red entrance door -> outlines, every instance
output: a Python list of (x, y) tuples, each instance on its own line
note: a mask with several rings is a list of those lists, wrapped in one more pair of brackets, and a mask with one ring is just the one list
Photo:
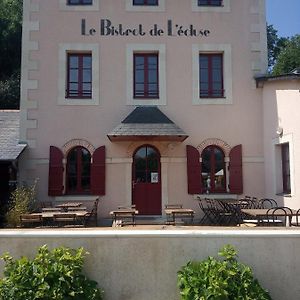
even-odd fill
[(143, 146), (136, 151), (133, 158), (133, 168), (132, 193), (133, 197), (132, 201), (141, 215), (161, 215), (161, 186), (160, 163), (160, 154), (154, 147), (146, 145), (147, 146)]

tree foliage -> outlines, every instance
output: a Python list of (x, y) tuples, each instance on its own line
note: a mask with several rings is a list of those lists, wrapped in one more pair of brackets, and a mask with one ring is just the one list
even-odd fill
[(288, 40), (285, 46), (281, 51), (278, 56), (272, 72), (273, 75), (279, 75), (289, 73), (294, 69), (298, 67), (300, 67), (300, 35), (295, 35)]
[(275, 64), (278, 57), (280, 53), (285, 47), (287, 42), (288, 42), (288, 38), (278, 36), (278, 31), (272, 26), (274, 25), (267, 25), (267, 37), (268, 57), (268, 63), (269, 69), (272, 69)]
[(18, 108), (20, 95), (20, 76), (21, 54), (22, 17), (22, 0), (0, 0), (0, 108)]

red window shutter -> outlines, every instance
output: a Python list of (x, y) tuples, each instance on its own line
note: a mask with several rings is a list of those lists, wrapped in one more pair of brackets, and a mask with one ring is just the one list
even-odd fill
[(200, 155), (198, 150), (192, 146), (188, 145), (187, 145), (186, 149), (187, 153), (187, 168), (188, 188), (188, 194), (197, 194), (202, 193), (202, 183), (201, 172)]
[(242, 156), (242, 145), (238, 145), (231, 149), (229, 156), (230, 160), (229, 167), (229, 175), (230, 179), (229, 180), (229, 189), (231, 193), (238, 194), (242, 194), (243, 192), (243, 187)]
[(62, 151), (58, 148), (54, 146), (50, 146), (49, 170), (48, 187), (48, 195), (51, 196), (61, 196), (63, 193), (64, 186), (63, 185), (63, 155)]
[(94, 195), (105, 195), (105, 146), (100, 146), (102, 147), (97, 148), (93, 154), (93, 156), (91, 168), (91, 194)]

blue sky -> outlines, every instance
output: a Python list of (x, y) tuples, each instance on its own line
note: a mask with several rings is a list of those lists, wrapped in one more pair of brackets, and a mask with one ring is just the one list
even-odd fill
[(273, 24), (274, 28), (278, 30), (278, 36), (284, 37), (291, 36), (296, 34), (300, 34), (300, 0), (266, 0), (267, 16), (267, 20), (268, 24)]

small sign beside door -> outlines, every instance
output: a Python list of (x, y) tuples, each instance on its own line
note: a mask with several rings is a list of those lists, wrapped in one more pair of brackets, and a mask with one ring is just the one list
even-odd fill
[(158, 173), (156, 172), (151, 172), (151, 183), (158, 183)]

